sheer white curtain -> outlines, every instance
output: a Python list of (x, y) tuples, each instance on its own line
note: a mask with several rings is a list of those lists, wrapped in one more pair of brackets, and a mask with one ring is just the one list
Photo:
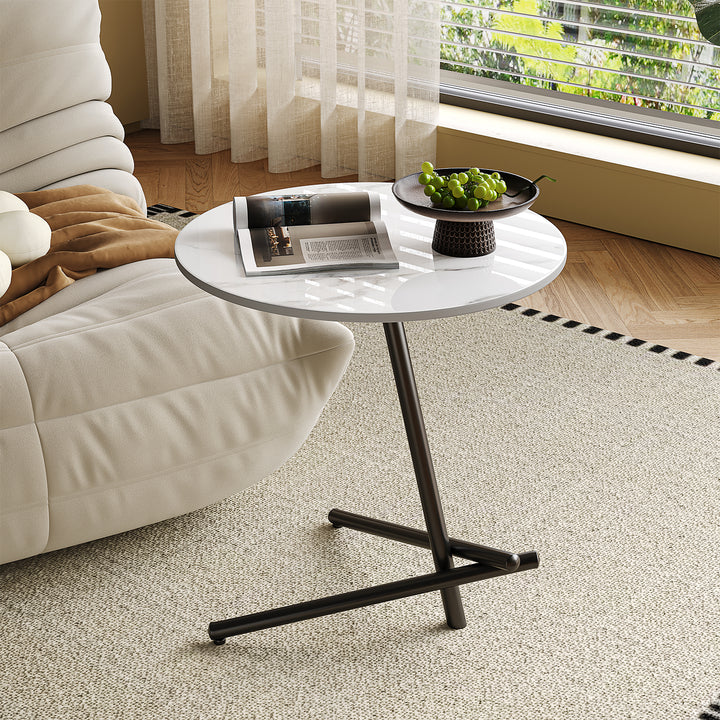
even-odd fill
[(423, 160), (434, 160), (439, 91), (440, 5), (438, 0), (143, 0), (151, 116), (149, 125), (160, 128), (162, 143), (195, 141), (198, 154), (230, 148), (233, 162), (247, 162), (267, 157), (270, 172), (288, 172), (320, 163), (323, 177), (331, 178), (358, 172), (359, 180), (389, 180), (416, 171)]

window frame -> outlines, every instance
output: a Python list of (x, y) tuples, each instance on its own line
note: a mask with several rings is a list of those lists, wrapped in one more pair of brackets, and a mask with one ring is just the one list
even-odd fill
[(541, 123), (645, 144), (720, 159), (720, 122), (667, 113), (662, 111), (625, 105), (615, 108), (613, 102), (579, 96), (556, 97), (561, 93), (444, 70), (440, 71), (440, 103), (448, 104)]

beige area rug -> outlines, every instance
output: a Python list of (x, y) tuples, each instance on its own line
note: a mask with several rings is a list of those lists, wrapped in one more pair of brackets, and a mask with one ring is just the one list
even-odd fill
[(515, 551), (538, 550), (541, 568), (461, 587), (469, 626), (457, 632), (446, 628), (437, 592), (229, 639), (224, 647), (213, 646), (205, 632), (209, 621), (433, 571), (428, 551), (328, 525), (326, 513), (333, 506), (418, 527), (423, 523), (381, 326), (351, 325), (358, 345), (352, 364), (304, 447), (284, 467), (245, 493), (198, 512), (143, 529), (0, 567), (0, 717), (4, 720), (222, 720), (661, 720), (715, 717), (711, 702), (720, 687), (720, 377), (719, 364), (686, 359), (600, 331), (514, 308), (406, 326), (450, 535)]

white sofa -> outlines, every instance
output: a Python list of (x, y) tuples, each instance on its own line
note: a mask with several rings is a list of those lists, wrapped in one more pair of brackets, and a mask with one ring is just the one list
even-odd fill
[(111, 92), (111, 74), (99, 41), (100, 13), (96, 0), (0, 0), (0, 189), (13, 193), (50, 187), (88, 184), (104, 187), (135, 199), (144, 210), (145, 199), (139, 182), (132, 176), (133, 158), (124, 141), (124, 129), (106, 101)]
[[(267, 315), (214, 299), (182, 278), (172, 259), (150, 259), (103, 271), (74, 283), (0, 328), (0, 564), (135, 528), (209, 505), (258, 481), (285, 462), (304, 442), (349, 362), (353, 347), (352, 334), (342, 325)], [(99, 12), (96, 0), (0, 0), (0, 190), (22, 192), (53, 186), (91, 183), (131, 196), (144, 207), (145, 199), (132, 171), (132, 157), (123, 142), (123, 129), (105, 101), (110, 91), (109, 71), (99, 44)]]

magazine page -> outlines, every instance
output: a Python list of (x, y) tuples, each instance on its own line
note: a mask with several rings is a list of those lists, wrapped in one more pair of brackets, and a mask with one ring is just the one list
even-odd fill
[(398, 266), (384, 222), (364, 222), (303, 226), (280, 226), (264, 228), (240, 229), (237, 234), (242, 262), (247, 275), (276, 274), (336, 269), (391, 268)]
[(291, 194), (281, 194), (269, 196), (252, 196), (235, 198), (235, 228), (261, 228), (277, 226), (288, 226), (353, 222), (380, 220), (380, 199), (376, 193), (366, 192)]
[(242, 262), (247, 276), (339, 269), (396, 268), (398, 264), (384, 223), (380, 219), (380, 200), (376, 193), (354, 192), (350, 193), (339, 193), (238, 197), (234, 204), (235, 234)]

